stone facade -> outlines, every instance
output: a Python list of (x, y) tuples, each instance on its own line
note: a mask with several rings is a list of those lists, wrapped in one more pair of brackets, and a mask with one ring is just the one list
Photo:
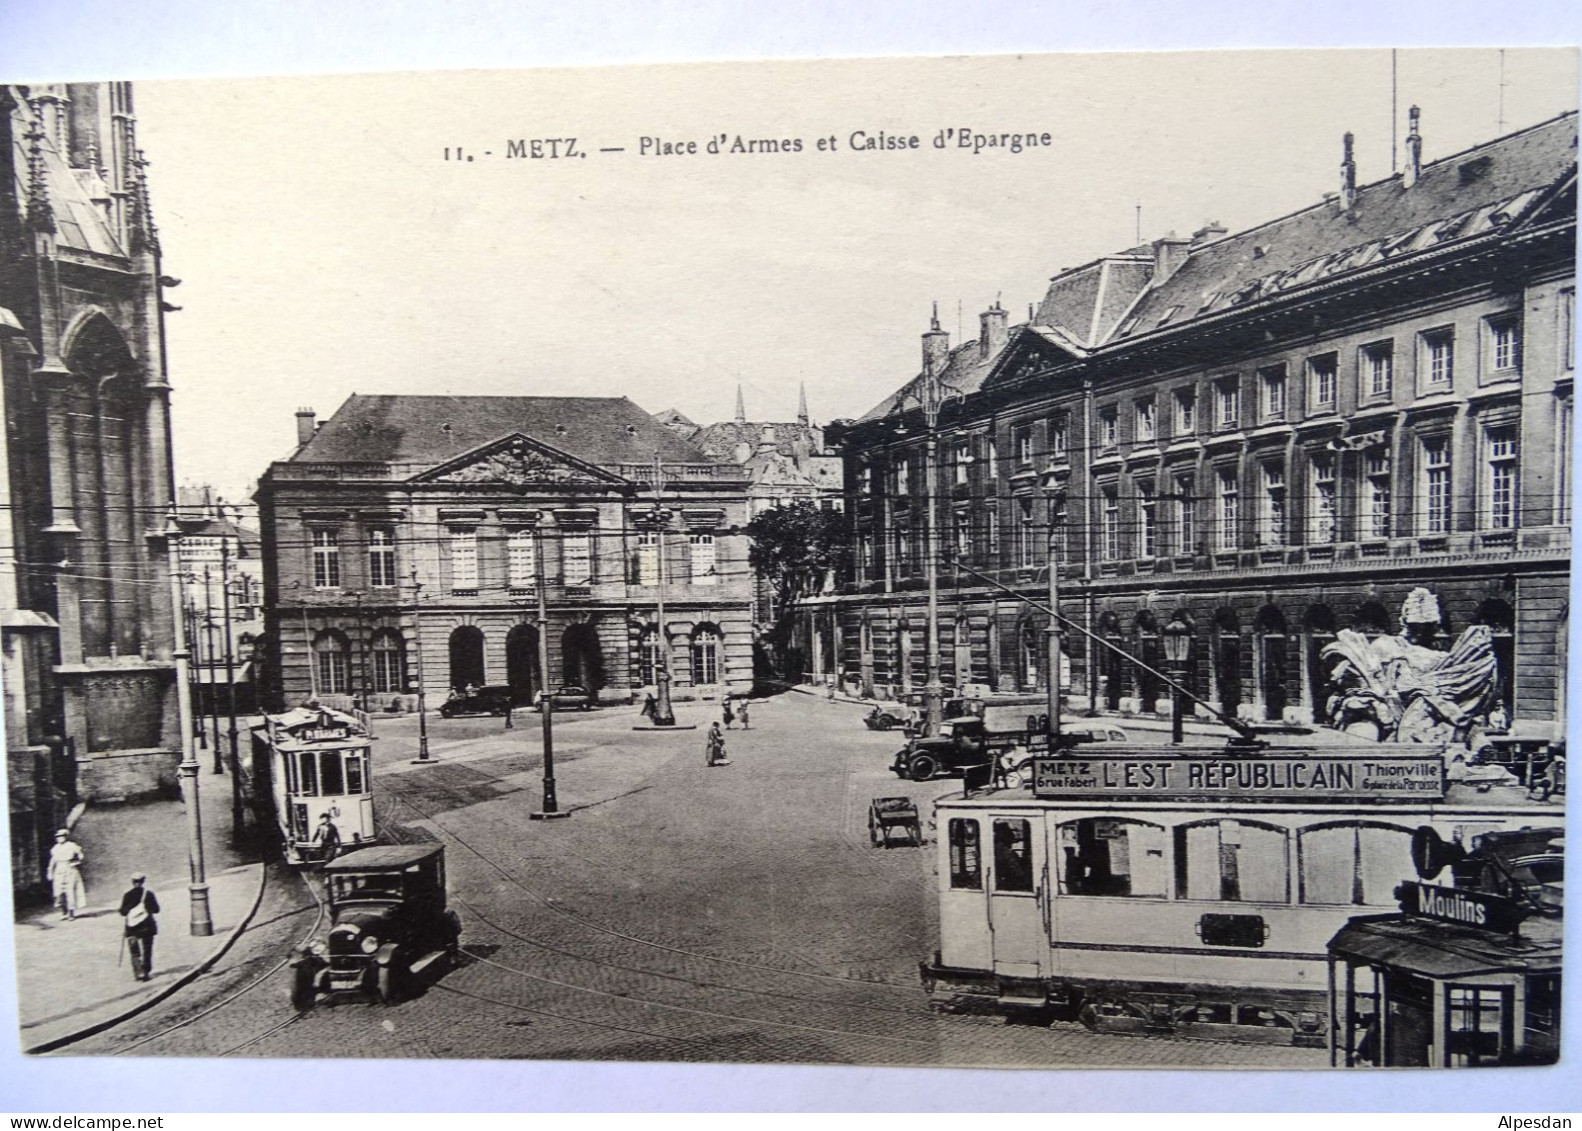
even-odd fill
[[(1162, 669), (1162, 628), (1178, 615), (1192, 631), (1186, 683), (1218, 707), (1250, 720), (1323, 722), (1328, 690), (1321, 650), (1341, 628), (1392, 634), (1409, 591), (1426, 586), (1445, 614), (1435, 646), (1446, 647), (1470, 624), (1490, 625), (1500, 669), (1502, 710), (1515, 727), (1550, 730), (1563, 720), (1569, 574), (1574, 353), (1576, 117), (1574, 113), (1426, 166), (1414, 131), (1406, 173), (1366, 187), (1353, 184), (1348, 147), (1340, 192), (1320, 205), (1233, 236), (1211, 224), (1189, 239), (1168, 237), (1057, 275), (1031, 319), (996, 341), (991, 311), (981, 340), (952, 350), (938, 325), (924, 336), (924, 373), (864, 418), (841, 427), (857, 569), (840, 594), (810, 602), (802, 629), (816, 679), (834, 673), (851, 687), (883, 695), (922, 688), (928, 475), (936, 476), (942, 682), (1034, 692), (1048, 680), (1045, 635), (1049, 561), (1056, 564), (1071, 706), (1151, 713), (1169, 710), (1167, 687), (1079, 631), (1085, 629)], [(937, 433), (927, 437), (913, 393), (927, 379), (949, 386)]]
[[(0, 88), (0, 362), (6, 430), (6, 506), (0, 550), (0, 610), (3, 614), (7, 745), (13, 755), (51, 760), (51, 771), (13, 778), (13, 837), (29, 836), (44, 844), (76, 798), (107, 800), (169, 792), (180, 749), (173, 676), (173, 623), (165, 528), (172, 497), (169, 396), (164, 347), (165, 289), (176, 282), (163, 276), (129, 83), (90, 83)], [(38, 858), (13, 846), (13, 877), (20, 888), (39, 882)], [(60, 754), (76, 758), (76, 773), (61, 771)]]
[[(310, 413), (299, 414), (299, 451), (271, 467), (259, 484), (268, 652), (278, 707), (314, 696), (344, 708), (365, 697), (373, 712), (415, 709), (420, 678), (431, 710), (454, 688), (508, 684), (523, 705), (545, 686), (585, 684), (604, 702), (629, 702), (652, 682), (662, 549), (665, 617), (676, 698), (715, 697), (749, 692), (752, 680), (751, 585), (744, 535), (747, 476), (735, 465), (713, 463), (623, 398), (353, 397), (320, 429)], [(540, 592), (548, 614), (548, 673), (540, 671)], [(666, 524), (654, 531), (656, 450)]]

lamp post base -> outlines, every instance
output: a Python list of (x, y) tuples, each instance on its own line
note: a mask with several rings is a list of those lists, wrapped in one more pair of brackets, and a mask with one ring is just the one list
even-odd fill
[(554, 811), (552, 812), (539, 810), (529, 813), (529, 820), (552, 820), (570, 817), (569, 811)]
[(208, 884), (204, 883), (190, 883), (189, 887), (190, 909), (190, 934), (195, 937), (213, 936), (214, 929), (211, 915)]

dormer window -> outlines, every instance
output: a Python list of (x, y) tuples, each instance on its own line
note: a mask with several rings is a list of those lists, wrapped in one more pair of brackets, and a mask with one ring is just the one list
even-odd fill
[(1179, 304), (1168, 307), (1161, 315), (1156, 323), (1156, 327), (1161, 327), (1166, 325), (1172, 321), (1182, 308)]

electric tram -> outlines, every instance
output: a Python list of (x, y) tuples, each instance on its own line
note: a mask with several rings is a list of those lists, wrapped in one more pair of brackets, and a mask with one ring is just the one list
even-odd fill
[[(302, 707), (277, 715), (266, 715), (252, 729), (253, 742), (252, 793), (260, 827), (272, 823), (278, 830), (286, 860), (293, 864), (316, 863), (330, 855), (329, 844), (344, 850), (377, 842), (372, 794), (370, 737), (365, 726), (354, 716), (322, 707)], [(319, 831), (326, 818), (335, 831), (330, 837)]]
[(929, 993), (985, 999), (1001, 1010), (1040, 1010), (1103, 1030), (1323, 1047), (1330, 1038), (1328, 941), (1355, 917), (1396, 910), (1400, 885), (1415, 879), (1413, 844), (1444, 842), (1476, 851), (1480, 838), (1564, 826), (1563, 799), (1534, 801), (1520, 784), (1448, 779), (1446, 751), (1424, 746), (1372, 747), (1361, 755), (1342, 748), (1192, 750), (1119, 745), (1091, 755), (1077, 750), (1033, 758), (1031, 780), (1017, 788), (968, 791), (937, 800), (940, 946), (920, 974)]

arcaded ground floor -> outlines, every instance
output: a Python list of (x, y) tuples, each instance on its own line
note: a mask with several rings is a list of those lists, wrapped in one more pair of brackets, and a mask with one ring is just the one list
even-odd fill
[[(1138, 663), (1167, 672), (1162, 630), (1177, 618), (1190, 629), (1184, 682), (1196, 695), (1241, 718), (1302, 724), (1324, 721), (1334, 661), (1323, 650), (1348, 628), (1371, 639), (1401, 632), (1403, 606), (1413, 590), (1426, 589), (1436, 602), (1440, 620), (1429, 631), (1415, 630), (1413, 640), (1447, 652), (1470, 625), (1488, 625), (1498, 670), (1498, 710), (1513, 727), (1551, 725), (1560, 717), (1565, 697), (1569, 563), (1486, 560), (1359, 572), (1258, 577), (1222, 574), (1145, 576), (1062, 583), (1059, 612), (1064, 621), (1062, 682), (1070, 706), (1142, 714), (1169, 713), (1169, 687)], [(922, 689), (926, 681), (927, 596), (921, 588), (817, 598), (804, 605), (798, 627), (798, 664), (804, 681), (835, 683), (854, 694), (895, 698)], [(941, 588), (938, 670), (946, 688), (978, 683), (1002, 692), (1043, 692), (1048, 676), (1046, 583), (1040, 578), (1010, 594), (983, 586)]]

